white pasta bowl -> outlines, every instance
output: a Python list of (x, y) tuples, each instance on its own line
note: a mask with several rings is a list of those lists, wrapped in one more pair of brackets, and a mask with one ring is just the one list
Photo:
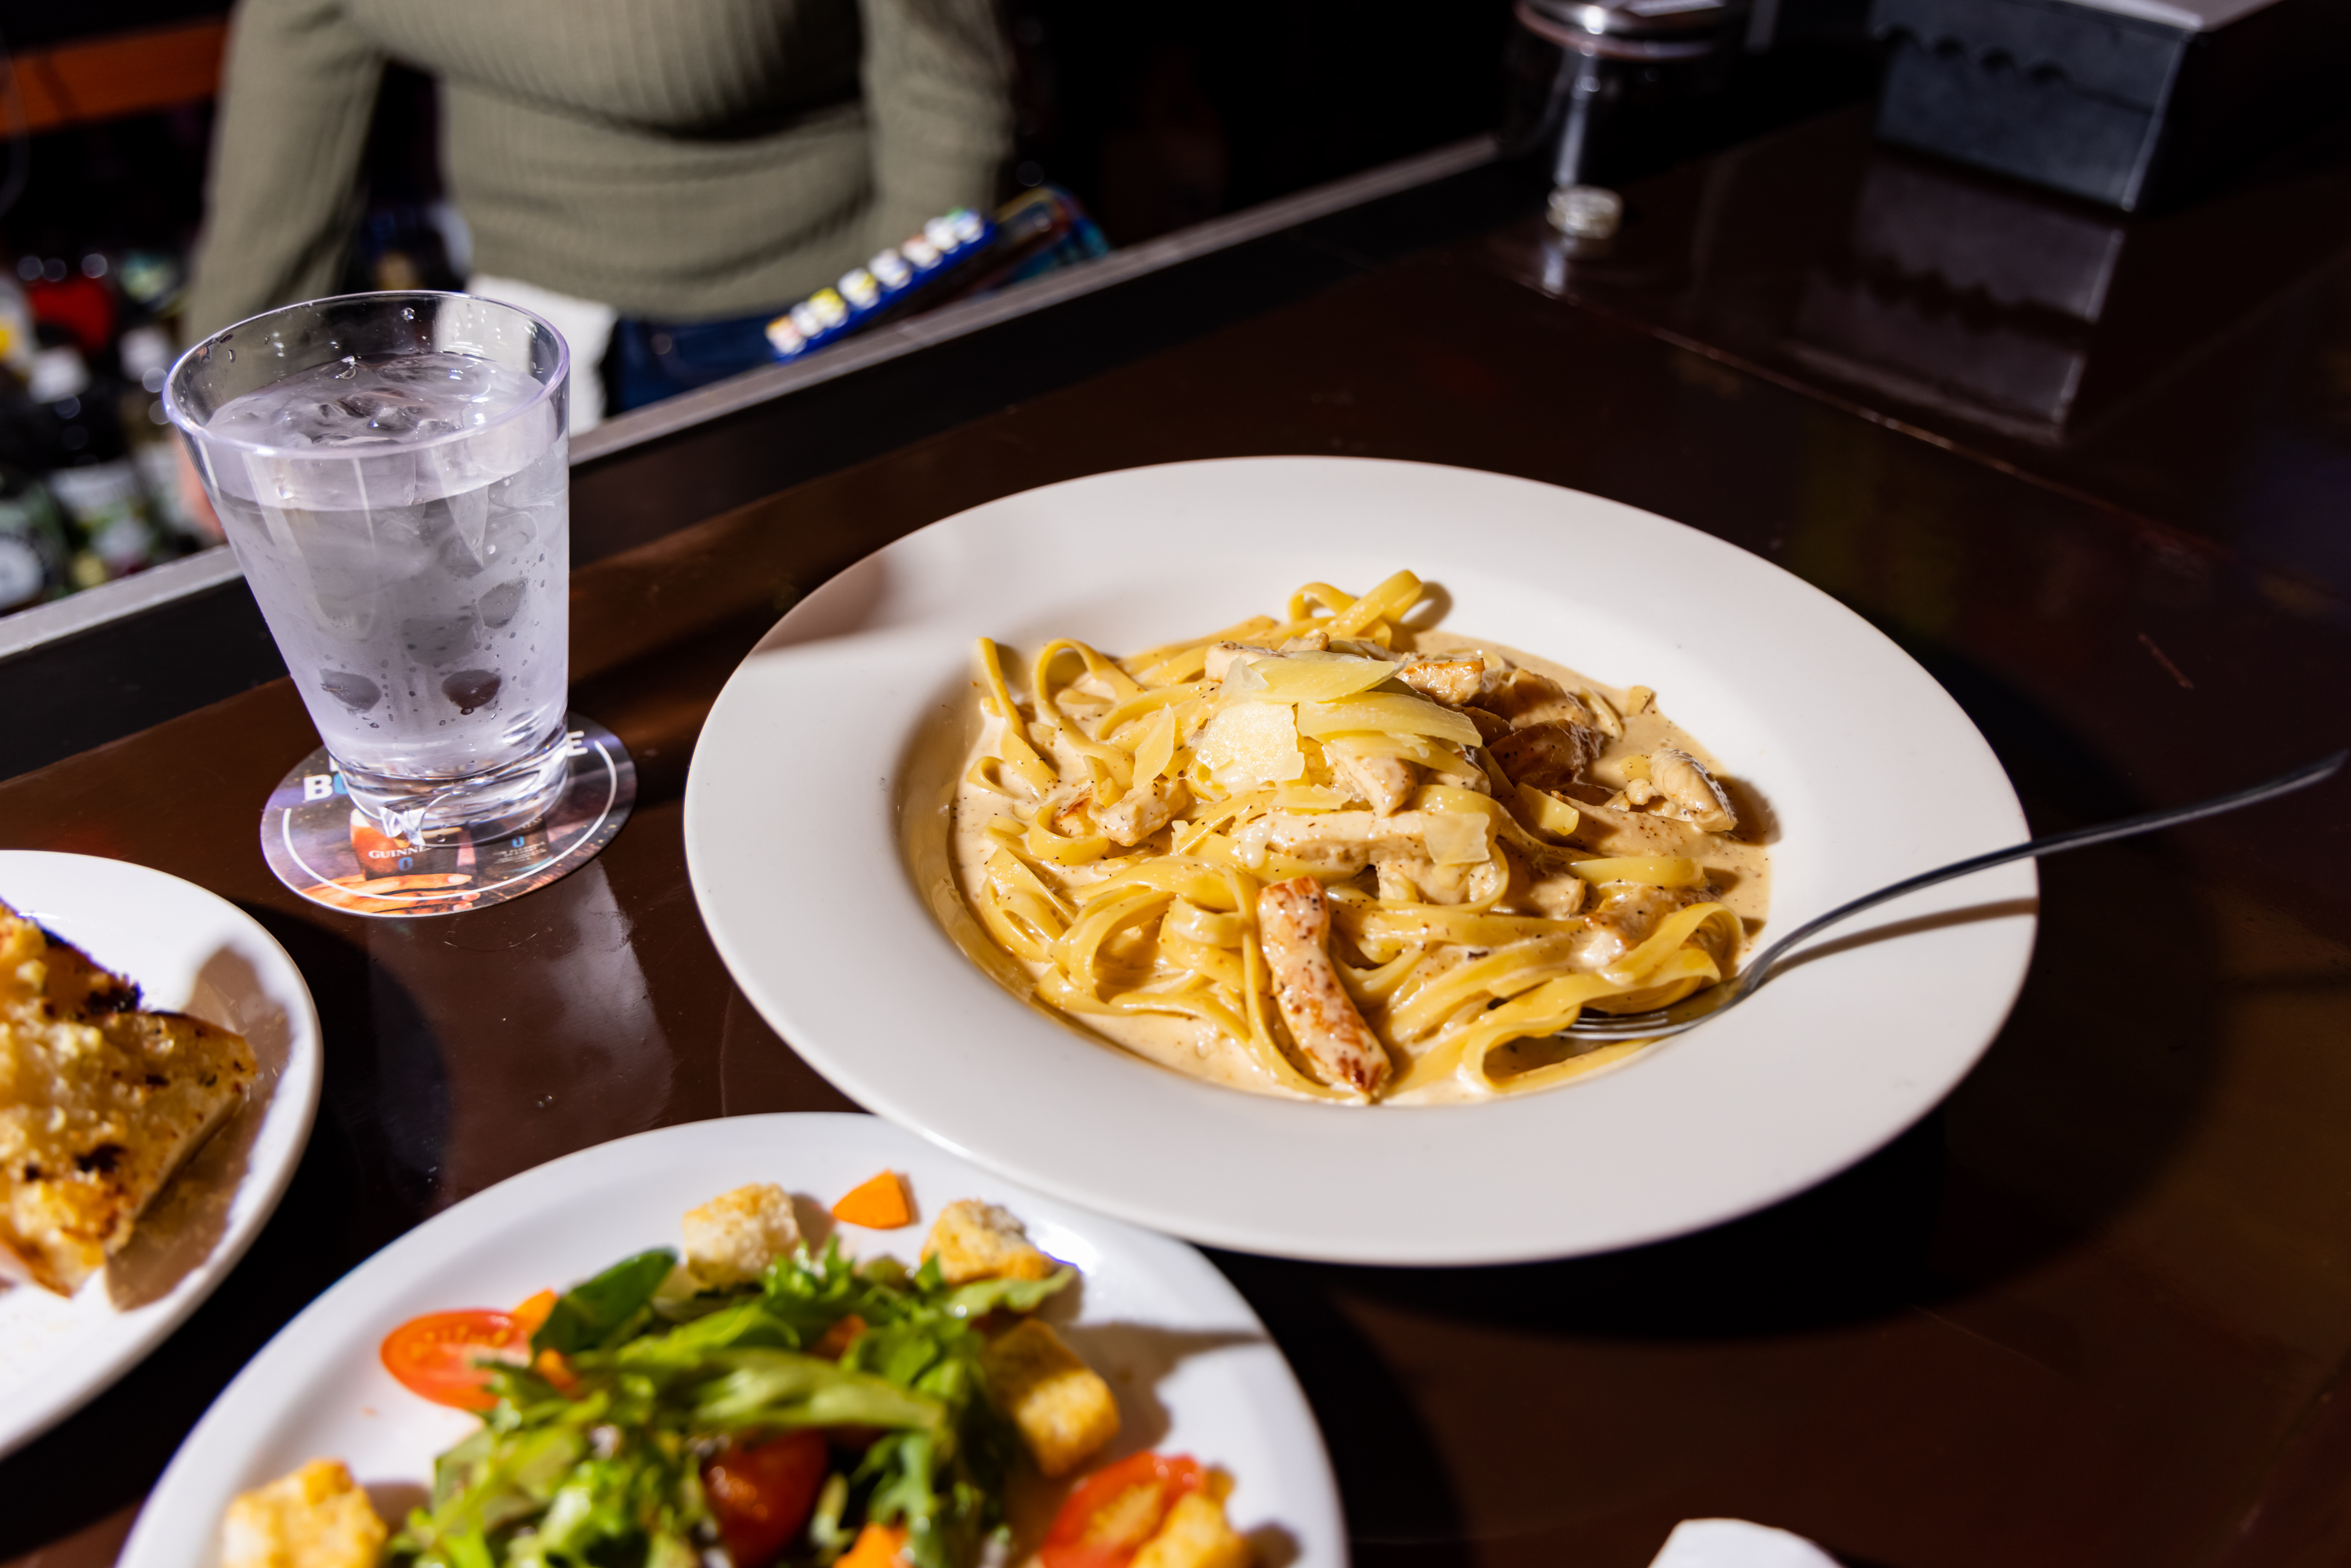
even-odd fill
[(1068, 634), (1116, 654), (1199, 634), (1267, 611), (1313, 580), (1358, 591), (1405, 567), (1443, 591), (1442, 628), (1528, 651), (1616, 686), (1646, 685), (1766, 808), (1773, 867), (1769, 936), (1880, 884), (2027, 836), (2022, 810), (1991, 748), (1933, 678), (1855, 614), (1771, 563), (1688, 528), (1579, 492), (1475, 471), (1365, 460), (1277, 457), (1185, 464), (1097, 476), (1003, 498), (918, 530), (832, 579), (790, 612), (740, 665), (707, 720), (691, 769), (684, 823), (691, 880), (716, 947), (751, 1002), (799, 1053), (861, 1103), (1008, 1177), (1134, 1222), (1242, 1251), (1363, 1263), (1471, 1264), (1586, 1254), (1682, 1234), (1767, 1206), (1850, 1166), (1901, 1133), (1956, 1085), (1994, 1038), (2022, 984), (2034, 935), (2035, 873), (2026, 862), (1913, 895), (1842, 930), (1839, 952), (1792, 967), (1733, 1014), (1554, 1090), (1458, 1105), (1352, 1107), (1277, 1099), (1204, 1083), (1147, 1062), (1014, 996), (965, 956), (933, 910), (957, 907), (944, 860), (947, 793), (972, 726), (974, 638), (1023, 649)]

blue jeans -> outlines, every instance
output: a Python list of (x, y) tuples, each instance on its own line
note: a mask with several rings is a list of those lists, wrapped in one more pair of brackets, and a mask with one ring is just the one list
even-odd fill
[(627, 412), (775, 361), (764, 328), (783, 308), (759, 314), (725, 320), (684, 323), (657, 322), (625, 317), (616, 322), (604, 364), (610, 413)]

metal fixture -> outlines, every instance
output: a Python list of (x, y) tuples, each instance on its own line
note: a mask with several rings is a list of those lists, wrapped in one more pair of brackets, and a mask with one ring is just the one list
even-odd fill
[(1623, 198), (1615, 192), (1603, 187), (1584, 185), (1563, 185), (1555, 189), (1549, 199), (1548, 214), (1552, 225), (1562, 234), (1580, 240), (1604, 240), (1614, 236), (1624, 214)]
[(1719, 87), (1746, 34), (1750, 0), (1517, 0), (1515, 16), (1523, 29), (1562, 51), (1543, 127), (1558, 127), (1552, 165), (1553, 183), (1563, 191), (1593, 187), (1594, 172), (1604, 173), (1605, 152), (1594, 161), (1605, 120), (1619, 108), (1702, 95)]

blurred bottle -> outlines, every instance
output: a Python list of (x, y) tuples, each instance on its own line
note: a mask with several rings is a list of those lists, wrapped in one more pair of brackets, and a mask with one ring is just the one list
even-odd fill
[(25, 294), (14, 279), (0, 272), (0, 365), (21, 382), (29, 377), (37, 343), (32, 312)]
[(184, 279), (184, 266), (175, 255), (165, 251), (132, 249), (122, 254), (112, 274), (129, 308), (129, 313), (141, 320), (157, 320), (174, 315), (179, 308)]
[(123, 437), (118, 413), (119, 390), (97, 382), (78, 347), (63, 341), (41, 350), (36, 356), (28, 392), (46, 417), (33, 421), (35, 435), (49, 461), (48, 486), (72, 521), (78, 538), (68, 573), (74, 589), (85, 589), (140, 570), (170, 554), (153, 521), (139, 471)]
[(102, 253), (91, 252), (74, 265), (60, 257), (25, 257), (17, 267), (35, 320), (67, 333), (84, 355), (101, 355), (114, 335), (118, 318), (117, 298), (109, 279), (112, 266)]
[(164, 413), (160, 393), (174, 357), (172, 340), (163, 327), (151, 324), (133, 327), (123, 332), (118, 345), (122, 384), (118, 407), (119, 423), (148, 497), (152, 516), (167, 535), (185, 549), (200, 548), (213, 542), (201, 522), (187, 511), (179, 475), (180, 444)]
[(12, 466), (0, 465), (0, 615), (57, 597), (69, 591), (68, 572), (71, 548), (66, 523), (47, 489), (37, 479)]

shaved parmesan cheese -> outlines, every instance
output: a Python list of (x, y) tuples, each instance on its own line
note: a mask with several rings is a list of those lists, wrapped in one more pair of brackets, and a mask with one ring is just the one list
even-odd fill
[(1267, 695), (1267, 684), (1254, 667), (1257, 658), (1270, 656), (1265, 653), (1237, 654), (1228, 667), (1221, 684), (1221, 691), (1228, 697), (1255, 699)]
[(1469, 747), (1482, 743), (1475, 724), (1467, 716), (1416, 696), (1376, 692), (1330, 702), (1301, 703), (1296, 727), (1303, 734), (1319, 737), (1357, 730), (1371, 730), (1436, 737)]
[(1419, 763), (1442, 772), (1477, 774), (1479, 767), (1458, 747), (1418, 735), (1357, 729), (1318, 737), (1327, 749), (1334, 747), (1358, 756), (1396, 758)]
[(1439, 865), (1482, 864), (1491, 857), (1489, 835), (1492, 821), (1482, 812), (1430, 811), (1425, 814), (1423, 837), (1433, 861)]
[(1329, 702), (1365, 692), (1391, 677), (1397, 666), (1388, 662), (1330, 652), (1303, 652), (1252, 661), (1246, 667), (1251, 675), (1262, 682), (1264, 695), (1273, 700)]
[(1193, 739), (1193, 749), (1219, 785), (1232, 792), (1295, 781), (1303, 778), (1306, 767), (1291, 707), (1272, 702), (1239, 702), (1222, 707)]

